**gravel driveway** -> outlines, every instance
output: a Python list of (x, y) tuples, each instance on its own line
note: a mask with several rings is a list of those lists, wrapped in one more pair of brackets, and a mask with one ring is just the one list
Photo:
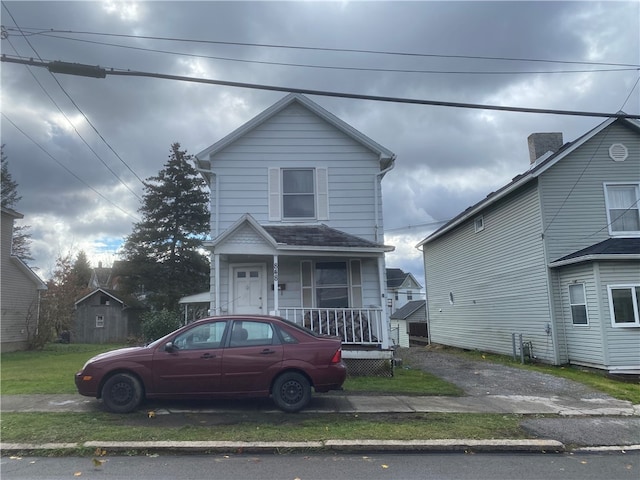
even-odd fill
[(397, 357), (403, 359), (403, 365), (421, 369), (458, 386), (463, 389), (466, 395), (472, 396), (495, 395), (517, 395), (547, 397), (594, 398), (610, 398), (609, 396), (577, 382), (538, 372), (503, 365), (488, 361), (470, 359), (458, 354), (444, 351), (433, 347), (398, 348)]

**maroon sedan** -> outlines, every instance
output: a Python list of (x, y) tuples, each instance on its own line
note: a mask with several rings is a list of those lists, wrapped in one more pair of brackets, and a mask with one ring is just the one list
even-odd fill
[(310, 400), (312, 386), (317, 393), (340, 389), (346, 378), (346, 367), (342, 359), (341, 340), (337, 337), (321, 335), (281, 318), (269, 316), (228, 316), (203, 319), (183, 327), (144, 347), (125, 348), (101, 354), (90, 359), (75, 376), (75, 382), (80, 395), (102, 398), (107, 410), (118, 413), (134, 411), (144, 399), (185, 399), (240, 397), (262, 397), (271, 396), (278, 407), (287, 412), (295, 412), (305, 407)]

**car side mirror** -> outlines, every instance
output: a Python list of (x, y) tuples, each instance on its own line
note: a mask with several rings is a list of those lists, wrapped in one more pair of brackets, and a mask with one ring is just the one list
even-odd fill
[(173, 353), (177, 348), (174, 344), (173, 342), (167, 342), (164, 347), (164, 349), (166, 352)]

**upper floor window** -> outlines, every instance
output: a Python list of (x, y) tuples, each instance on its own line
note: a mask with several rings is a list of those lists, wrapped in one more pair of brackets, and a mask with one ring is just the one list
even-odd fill
[(273, 167), (268, 170), (269, 214), (269, 220), (273, 221), (288, 220), (299, 220), (303, 221), (316, 220), (328, 220), (329, 216), (328, 205), (328, 169), (319, 167), (313, 168), (277, 168)]
[(282, 169), (282, 210), (284, 218), (315, 218), (315, 194), (314, 169)]
[(477, 233), (483, 230), (484, 230), (484, 217), (481, 215), (474, 219), (474, 229), (475, 233)]
[(640, 234), (640, 184), (605, 184), (607, 212), (607, 217), (610, 234)]
[(407, 300), (413, 300), (413, 293), (410, 289), (408, 292), (407, 290)]

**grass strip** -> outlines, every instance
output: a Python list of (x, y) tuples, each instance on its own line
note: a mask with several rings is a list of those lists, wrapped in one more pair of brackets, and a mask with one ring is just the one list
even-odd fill
[(524, 416), (518, 415), (486, 414), (458, 414), (435, 413), (382, 415), (378, 414), (280, 415), (268, 416), (263, 420), (236, 418), (227, 414), (221, 419), (219, 414), (210, 416), (183, 414), (160, 415), (150, 418), (144, 413), (118, 415), (101, 413), (3, 413), (0, 425), (2, 442), (14, 443), (33, 442), (36, 438), (38, 443), (61, 442), (112, 441), (307, 441), (371, 439), (380, 440), (401, 440), (458, 438), (481, 439), (506, 438), (528, 438), (518, 424)]

